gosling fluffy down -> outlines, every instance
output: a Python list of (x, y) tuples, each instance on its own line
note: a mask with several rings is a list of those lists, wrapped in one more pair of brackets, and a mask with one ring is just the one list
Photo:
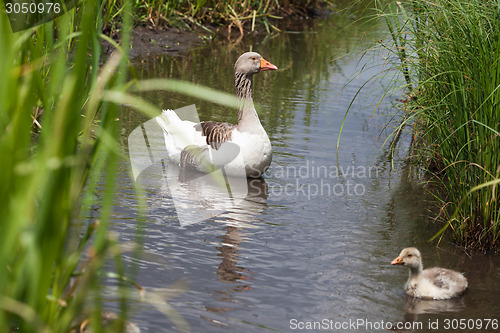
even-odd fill
[(466, 291), (468, 284), (467, 280), (463, 274), (452, 270), (438, 267), (430, 268), (424, 270), (420, 251), (413, 247), (409, 247), (402, 250), (398, 257), (391, 262), (392, 265), (401, 265), (409, 268), (409, 278), (405, 286), (406, 293), (411, 296), (424, 299), (434, 299), (439, 300), (448, 299), (460, 296)]

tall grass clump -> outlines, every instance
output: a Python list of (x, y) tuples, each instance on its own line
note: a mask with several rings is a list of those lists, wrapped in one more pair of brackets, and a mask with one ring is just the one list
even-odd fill
[(434, 1), (414, 0), (407, 2), (392, 4), (385, 8), (383, 13), (391, 34), (392, 45), (387, 45), (395, 54), (398, 61), (397, 67), (405, 80), (404, 91), (406, 95), (401, 108), (404, 112), (403, 120), (395, 133), (400, 133), (403, 128), (411, 128), (412, 136), (411, 156), (419, 161), (425, 169), (428, 183), (441, 203), (440, 217), (447, 223), (435, 237), (441, 237), (446, 230), (451, 230), (455, 240), (467, 248), (478, 248), (484, 250), (499, 250), (500, 222), (498, 182), (500, 175), (500, 0), (438, 0)]
[[(115, 263), (118, 286), (124, 285), (124, 271), (117, 240), (109, 232), (108, 223), (112, 205), (117, 162), (120, 154), (118, 140), (117, 105), (101, 101), (103, 91), (124, 86), (126, 55), (117, 51), (108, 61), (103, 60), (100, 47), (102, 22), (100, 2), (84, 1), (78, 7), (53, 21), (26, 31), (12, 33), (5, 11), (0, 11), (0, 137), (0, 214), (2, 218), (0, 225), (0, 332), (76, 332), (82, 322), (89, 320), (94, 332), (107, 331), (122, 331), (124, 320), (116, 320), (115, 327), (101, 328), (101, 316), (103, 307), (100, 297), (104, 261)], [(99, 218), (89, 221), (81, 217), (93, 216), (89, 212), (98, 205)], [(122, 22), (123, 31), (129, 30), (130, 21), (124, 14)], [(124, 299), (119, 297), (122, 313), (127, 311)], [(125, 32), (122, 38), (126, 41), (128, 36)]]

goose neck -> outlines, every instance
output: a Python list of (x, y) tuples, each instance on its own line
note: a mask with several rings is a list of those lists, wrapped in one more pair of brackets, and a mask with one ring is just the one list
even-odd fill
[(252, 100), (252, 76), (244, 73), (239, 72), (235, 72), (235, 89), (237, 97), (241, 99), (248, 99)]
[(410, 278), (418, 276), (423, 270), (423, 266), (421, 262), (417, 265), (413, 266), (409, 266), (409, 272)]
[(261, 127), (260, 121), (254, 107), (253, 101), (252, 90), (252, 76), (244, 73), (235, 72), (235, 88), (236, 94), (240, 101), (238, 108), (238, 128), (241, 130), (250, 130), (253, 128)]

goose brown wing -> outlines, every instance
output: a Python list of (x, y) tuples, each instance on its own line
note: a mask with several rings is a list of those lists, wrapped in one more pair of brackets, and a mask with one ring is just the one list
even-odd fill
[[(214, 149), (218, 149), (222, 143), (230, 141), (231, 139), (232, 130), (236, 128), (236, 125), (228, 123), (210, 121), (206, 121), (200, 123), (202, 135), (206, 136), (206, 143)], [(201, 130), (198, 127), (197, 130)]]

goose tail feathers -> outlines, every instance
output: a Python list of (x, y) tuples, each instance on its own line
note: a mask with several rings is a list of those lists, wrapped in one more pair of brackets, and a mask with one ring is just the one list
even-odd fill
[(176, 160), (182, 149), (176, 146), (172, 133), (173, 128), (175, 132), (175, 125), (176, 121), (175, 118), (180, 122), (180, 120), (177, 115), (173, 110), (167, 109), (169, 110), (163, 110), (161, 115), (157, 116), (155, 119), (157, 123), (163, 131), (164, 139), (166, 148), (169, 155), (171, 159)]

